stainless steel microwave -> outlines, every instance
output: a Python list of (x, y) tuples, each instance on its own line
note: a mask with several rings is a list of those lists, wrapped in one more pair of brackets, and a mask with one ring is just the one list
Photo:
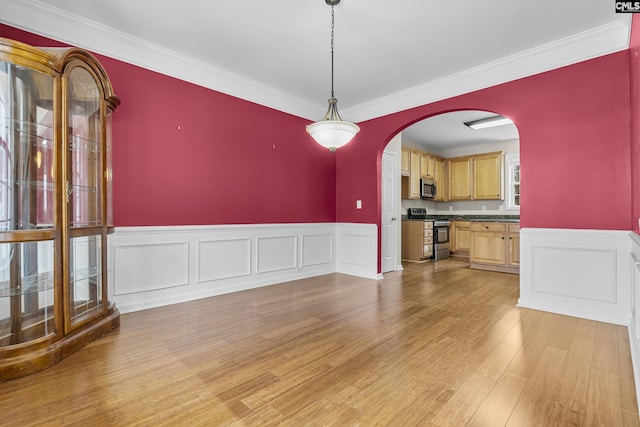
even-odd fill
[(436, 197), (437, 190), (436, 186), (436, 182), (432, 179), (428, 179), (422, 178), (420, 181), (420, 191), (421, 199), (432, 199)]

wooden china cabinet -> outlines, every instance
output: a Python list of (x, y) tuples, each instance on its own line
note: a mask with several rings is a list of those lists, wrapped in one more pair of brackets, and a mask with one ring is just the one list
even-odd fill
[(107, 236), (113, 229), (111, 202), (112, 197), (111, 164), (111, 115), (120, 102), (114, 94), (106, 72), (96, 59), (87, 52), (76, 48), (37, 48), (0, 37), (0, 381), (17, 378), (51, 366), (91, 341), (119, 326), (119, 315), (107, 285)]

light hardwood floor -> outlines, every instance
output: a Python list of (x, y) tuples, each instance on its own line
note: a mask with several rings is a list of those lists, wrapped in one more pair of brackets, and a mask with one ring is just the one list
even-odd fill
[(107, 426), (277, 425), (506, 426), (579, 425), (640, 426), (626, 328), (612, 325), (515, 307), (518, 295), (518, 275), (472, 270), (463, 262), (450, 258), (436, 263), (407, 264), (405, 271), (386, 274), (379, 282), (337, 274), (296, 281), (248, 291), (123, 315), (121, 329), (96, 341), (54, 367), (28, 377), (0, 384), (0, 426), (57, 425)]

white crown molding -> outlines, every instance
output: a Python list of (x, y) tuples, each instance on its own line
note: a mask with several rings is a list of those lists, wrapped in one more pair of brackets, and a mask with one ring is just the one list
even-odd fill
[[(159, 46), (80, 17), (74, 16), (36, 0), (4, 0), (0, 22), (151, 70), (287, 113), (312, 120), (326, 106), (304, 100), (250, 79), (240, 76)], [(521, 78), (622, 50), (628, 49), (631, 21), (631, 14), (621, 16), (619, 21), (578, 34), (430, 82), (354, 106), (342, 109), (342, 116), (351, 121), (360, 122)]]
[(76, 15), (73, 15), (35, 0), (8, 0), (3, 4), (0, 22), (37, 34), (154, 71), (290, 114), (302, 117), (315, 117), (327, 107), (288, 94), (250, 79), (224, 70), (187, 56)]
[(629, 43), (631, 20), (630, 16), (623, 16), (620, 21), (606, 25), (534, 48), (430, 82), (354, 106), (341, 109), (342, 116), (351, 121), (358, 122), (375, 118), (500, 84), (619, 51), (628, 49)]

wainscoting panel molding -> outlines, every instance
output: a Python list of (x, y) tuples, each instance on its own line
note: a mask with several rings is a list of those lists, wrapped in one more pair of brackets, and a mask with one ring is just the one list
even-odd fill
[(295, 235), (288, 236), (260, 237), (257, 238), (257, 273), (263, 273), (286, 270), (296, 269), (298, 265), (297, 252), (297, 247), (298, 237)]
[(629, 303), (631, 292), (630, 257), (630, 240), (628, 231), (549, 229), (521, 229), (521, 279), (519, 306), (628, 326), (631, 316)]
[(378, 258), (378, 232), (377, 225), (373, 224), (336, 223), (337, 245), (337, 272), (378, 280), (383, 276), (377, 274)]
[(224, 239), (198, 242), (198, 275), (197, 279), (198, 283), (210, 281), (251, 275), (251, 238), (243, 238), (241, 239)]
[(188, 267), (189, 253), (188, 242), (171, 242), (127, 245), (115, 247), (114, 262), (115, 293), (118, 295), (135, 293), (178, 286), (184, 286), (189, 284), (189, 271)]
[(302, 253), (302, 266), (309, 266), (325, 264), (334, 262), (335, 246), (334, 234), (326, 234), (306, 235), (302, 236), (302, 243), (301, 247)]
[(319, 223), (315, 224), (267, 224), (153, 227), (118, 227), (109, 238), (108, 278), (115, 302), (121, 312), (125, 313), (314, 276), (339, 272), (377, 280), (377, 226), (369, 224), (349, 224)]

